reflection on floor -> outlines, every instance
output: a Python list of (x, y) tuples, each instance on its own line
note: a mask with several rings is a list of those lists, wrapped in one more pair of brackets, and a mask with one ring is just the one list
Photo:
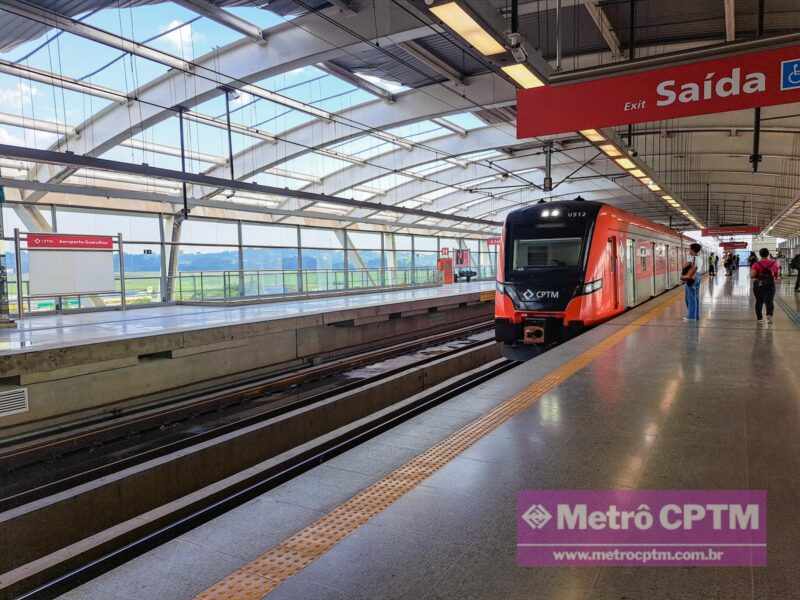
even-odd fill
[[(700, 326), (680, 321), (685, 309), (680, 299), (520, 413), (493, 430), (295, 576), (289, 578), (267, 597), (271, 600), (445, 599), (664, 600), (784, 600), (798, 597), (796, 558), (800, 549), (800, 520), (795, 516), (800, 500), (800, 331), (782, 307), (776, 308), (774, 327), (756, 327), (747, 272), (742, 269), (734, 279), (720, 275), (703, 283)], [(219, 518), (63, 596), (71, 600), (158, 598), (162, 600), (187, 600), (331, 510), (374, 481), (541, 378), (562, 360), (555, 353), (517, 368), (398, 427)], [(653, 568), (523, 568), (516, 565), (516, 493), (523, 489), (611, 489), (616, 488), (657, 489), (768, 489), (768, 566), (764, 568)], [(784, 284), (780, 296), (784, 306), (797, 311), (800, 299)], [(575, 344), (579, 354), (603, 332), (597, 329)], [(602, 329), (606, 336), (621, 327), (623, 320)]]

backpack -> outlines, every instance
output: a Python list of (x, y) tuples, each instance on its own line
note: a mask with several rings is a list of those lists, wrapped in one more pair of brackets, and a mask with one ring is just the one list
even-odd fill
[(768, 267), (760, 263), (755, 263), (757, 270), (757, 278), (756, 280), (759, 286), (762, 287), (774, 285), (774, 279), (771, 266), (775, 263), (771, 260)]

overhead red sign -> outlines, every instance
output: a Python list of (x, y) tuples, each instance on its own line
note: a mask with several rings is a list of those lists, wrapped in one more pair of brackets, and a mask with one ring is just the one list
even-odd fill
[(499, 246), (501, 241), (501, 237), (492, 237), (487, 239), (487, 245), (490, 246)]
[(724, 242), (720, 243), (720, 247), (727, 250), (738, 249), (746, 249), (748, 245), (747, 242), (732, 241), (734, 242)]
[(545, 86), (518, 91), (517, 138), (523, 138), (592, 129), (789, 103), (800, 101), (800, 46), (794, 46), (758, 51), (577, 83)]
[(92, 250), (113, 250), (113, 237), (108, 236), (53, 234), (29, 233), (27, 236), (27, 245), (28, 249), (55, 249)]
[(756, 226), (729, 226), (727, 227), (714, 227), (702, 229), (702, 236), (738, 235), (754, 235), (760, 233), (761, 228)]

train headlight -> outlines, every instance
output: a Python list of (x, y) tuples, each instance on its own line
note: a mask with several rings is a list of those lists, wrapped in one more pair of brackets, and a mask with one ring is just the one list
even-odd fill
[(602, 279), (599, 279), (589, 282), (583, 284), (581, 291), (582, 294), (590, 294), (595, 292), (601, 289), (603, 283)]

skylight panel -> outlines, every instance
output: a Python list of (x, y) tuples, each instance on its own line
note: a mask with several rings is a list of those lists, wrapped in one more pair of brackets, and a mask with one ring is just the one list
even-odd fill
[(319, 202), (307, 208), (308, 210), (313, 211), (344, 215), (352, 209), (346, 206), (323, 202)]
[(376, 193), (365, 190), (360, 190), (356, 188), (349, 188), (336, 194), (341, 197), (346, 198), (362, 201), (368, 200), (374, 197)]
[(450, 134), (450, 131), (429, 120), (423, 120), (387, 130), (386, 132), (402, 139), (415, 140), (428, 139), (431, 135), (435, 136), (440, 135)]
[(373, 214), (373, 218), (385, 220), (397, 221), (399, 218), (399, 214), (385, 211), (384, 211)]
[(466, 112), (447, 116), (442, 118), (468, 131), (484, 127), (488, 125), (471, 112)]
[(370, 135), (364, 135), (344, 143), (331, 146), (331, 149), (343, 154), (357, 157), (363, 159), (368, 159), (394, 150), (400, 147), (395, 144), (382, 140)]
[(349, 162), (316, 153), (308, 153), (280, 164), (280, 168), (287, 170), (319, 178), (323, 178), (337, 171), (352, 166)]
[(446, 186), (441, 188), (428, 192), (419, 196), (417, 196), (417, 200), (427, 203), (431, 202), (446, 195), (459, 191), (458, 188), (450, 186)]
[(413, 179), (405, 175), (395, 173), (391, 173), (369, 181), (365, 185), (370, 188), (379, 190), (384, 192), (401, 185), (407, 183)]
[(273, 174), (268, 172), (263, 172), (258, 174), (254, 177), (254, 181), (259, 184), (263, 185), (296, 190), (304, 188), (311, 184), (309, 183), (311, 182), (286, 176)]
[(431, 175), (441, 171), (453, 168), (454, 165), (444, 160), (439, 160), (419, 165), (407, 169), (404, 171), (420, 176)]
[(471, 153), (459, 156), (459, 159), (464, 160), (471, 162), (475, 162), (494, 158), (498, 157), (503, 156), (503, 153), (495, 149), (490, 149)]
[(391, 80), (382, 78), (376, 75), (355, 70), (354, 75), (390, 93), (394, 94), (409, 90), (409, 88), (398, 81)]
[(397, 204), (397, 206), (414, 209), (419, 207), (423, 205), (424, 203), (420, 201), (416, 200), (406, 200)]
[(223, 10), (227, 11), (256, 25), (263, 30), (273, 27), (276, 25), (289, 20), (274, 13), (257, 7), (239, 6), (223, 7)]

